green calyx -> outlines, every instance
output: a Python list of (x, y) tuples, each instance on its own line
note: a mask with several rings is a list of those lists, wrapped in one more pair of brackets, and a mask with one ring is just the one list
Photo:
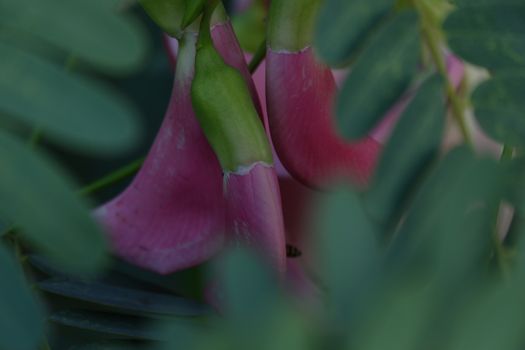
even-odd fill
[(277, 51), (282, 50), (296, 52), (312, 45), (313, 34), (316, 19), (322, 0), (272, 0), (268, 20), (268, 29), (267, 36), (268, 46), (273, 50)]
[(203, 11), (206, 4), (207, 0), (192, 0), (187, 3), (182, 21), (182, 27), (185, 28), (189, 26), (192, 23), (200, 16)]
[(209, 6), (206, 10), (201, 25), (197, 46), (195, 65), (195, 76), (191, 87), (192, 102), (198, 120), (205, 135), (216, 154), (225, 172), (236, 172), (243, 168), (258, 162), (273, 164), (270, 146), (263, 127), (253, 103), (244, 79), (238, 71), (225, 63), (215, 49), (212, 42), (208, 23), (209, 23), (213, 7)]
[[(138, 0), (151, 19), (169, 35), (178, 39), (182, 39), (183, 33), (189, 31), (197, 33), (199, 26), (199, 17), (204, 7), (198, 4), (206, 1), (204, 0)], [(210, 21), (210, 25), (224, 22), (228, 19), (223, 5), (217, 7)]]

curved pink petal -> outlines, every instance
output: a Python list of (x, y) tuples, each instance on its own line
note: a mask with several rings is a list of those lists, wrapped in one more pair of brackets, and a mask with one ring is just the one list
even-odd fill
[(375, 166), (381, 147), (379, 143), (369, 136), (360, 142), (350, 143), (340, 137), (334, 124), (332, 110), (337, 88), (331, 71), (316, 60), (310, 47), (300, 52), (276, 52), (269, 48), (266, 61), (266, 82), (267, 104), (272, 140), (281, 161), (290, 174), (303, 183), (312, 187), (323, 187), (332, 180), (339, 178), (349, 179), (356, 184), (363, 186), (369, 178)]
[(177, 70), (170, 103), (160, 130), (142, 168), (129, 187), (116, 198), (96, 210), (95, 215), (108, 231), (115, 252), (127, 261), (160, 273), (168, 273), (198, 264), (212, 256), (223, 244), (225, 228), (225, 206), (222, 191), (222, 172), (217, 159), (202, 132), (193, 112), (190, 95), (190, 86), (193, 75), (193, 67), (189, 67), (189, 71)]
[(283, 274), (286, 269), (285, 231), (281, 206), (281, 200), (277, 176), (273, 167), (262, 163), (256, 163), (249, 168), (235, 173), (228, 174), (225, 178), (225, 191), (229, 221), (231, 225), (230, 232), (234, 234), (233, 241), (253, 248), (259, 251), (266, 257), (268, 261), (279, 273)]

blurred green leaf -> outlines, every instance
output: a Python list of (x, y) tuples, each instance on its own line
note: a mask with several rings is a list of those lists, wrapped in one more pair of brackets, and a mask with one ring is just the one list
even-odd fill
[(159, 343), (154, 349), (163, 350), (186, 349), (185, 350), (229, 350), (235, 349), (229, 342), (230, 340), (228, 335), (223, 328), (209, 327), (205, 328), (201, 327), (193, 327), (187, 323), (177, 322), (173, 322), (169, 323), (165, 323), (158, 328), (161, 333), (166, 342)]
[(227, 252), (216, 265), (216, 280), (221, 281), (216, 291), (217, 300), (223, 307), (223, 313), (228, 316), (230, 320), (241, 326), (243, 322), (253, 321), (252, 315), (256, 314), (259, 318), (263, 318), (268, 312), (273, 311), (272, 307), (279, 297), (279, 291), (277, 285), (277, 279), (267, 265), (265, 265), (261, 258), (253, 253), (242, 248), (236, 248)]
[(135, 317), (114, 314), (102, 313), (80, 310), (66, 310), (52, 313), (48, 318), (52, 321), (62, 325), (90, 331), (127, 338), (142, 340), (163, 340), (162, 335), (157, 331), (143, 319)]
[(207, 306), (196, 301), (167, 294), (154, 293), (135, 289), (117, 287), (96, 282), (77, 281), (69, 279), (59, 279), (56, 278), (47, 280), (38, 283), (39, 288), (49, 293), (111, 307), (129, 312), (141, 314), (154, 314), (168, 316), (203, 316), (211, 314), (211, 309)]
[(214, 280), (218, 282), (214, 287), (210, 296), (221, 309), (222, 318), (210, 318), (206, 328), (200, 327), (193, 327), (186, 323), (166, 324), (163, 331), (170, 340), (162, 349), (172, 349), (176, 348), (191, 349), (238, 349), (269, 350), (281, 348), (286, 349), (309, 349), (308, 321), (303, 318), (291, 305), (290, 301), (285, 299), (279, 288), (279, 282), (273, 272), (264, 263), (258, 255), (241, 247), (237, 247), (230, 250), (223, 255), (214, 267)]
[(123, 14), (119, 14), (114, 7), (115, 1), (54, 0), (53, 0), (0, 0), (0, 28), (31, 35), (48, 43), (66, 53), (74, 56), (108, 72), (123, 73), (136, 69), (144, 60), (147, 47), (147, 40), (143, 26), (137, 21)]
[[(153, 292), (184, 297), (193, 300), (198, 300), (202, 299), (204, 266), (198, 266), (180, 271), (169, 275), (161, 275), (141, 268), (112, 257), (111, 261), (101, 275), (94, 279), (90, 279), (89, 282), (98, 282), (116, 287), (121, 287)], [(49, 278), (68, 279), (72, 280), (83, 281), (76, 276), (62, 272), (59, 266), (54, 265), (42, 256), (34, 254), (29, 254), (28, 260), (32, 267)], [(206, 307), (201, 305), (203, 311)], [(210, 307), (207, 311), (211, 312)]]
[(12, 228), (12, 226), (5, 221), (0, 218), (0, 238), (1, 238), (8, 233), (9, 233)]
[(434, 320), (433, 313), (435, 306), (435, 291), (431, 285), (419, 286), (412, 284), (401, 284), (401, 286), (394, 289), (388, 288), (376, 304), (372, 305), (367, 318), (363, 319), (359, 330), (356, 334), (355, 349), (364, 350), (417, 350), (422, 349), (421, 344), (426, 332)]
[(507, 165), (509, 179), (506, 194), (506, 199), (510, 201), (516, 210), (518, 214), (525, 215), (525, 157), (519, 156), (505, 163), (506, 167)]
[(401, 262), (401, 269), (417, 266), (419, 270), (435, 273), (441, 278), (453, 279), (469, 271), (481, 257), (490, 251), (497, 210), (504, 191), (504, 179), (501, 166), (493, 160), (477, 157), (465, 146), (452, 150), (423, 184), (412, 202), (410, 210), (390, 250), (395, 262)]
[(479, 296), (474, 299), (461, 310), (454, 326), (453, 333), (449, 343), (445, 349), (454, 350), (472, 349), (481, 350), (489, 350), (498, 349), (513, 350), (523, 349), (523, 344), (525, 340), (523, 333), (525, 318), (523, 296), (525, 291), (521, 285), (512, 284), (508, 285), (492, 286), (481, 292)]
[(280, 307), (274, 308), (262, 322), (256, 324), (255, 319), (260, 320), (260, 316), (255, 313), (251, 315), (252, 321), (240, 329), (233, 328), (226, 325), (231, 319), (222, 319), (206, 328), (191, 328), (181, 323), (164, 327), (163, 330), (169, 341), (158, 348), (169, 349), (207, 350), (228, 349), (272, 350), (276, 349), (299, 350), (316, 349), (312, 341), (314, 331), (307, 326), (308, 320), (298, 313), (292, 311), (288, 304), (281, 304)]
[(46, 275), (54, 277), (67, 277), (67, 275), (56, 266), (52, 264), (46, 259), (42, 256), (34, 254), (27, 255), (27, 259), (34, 271), (38, 271)]
[(451, 0), (453, 1), (451, 2), (460, 7), (466, 7), (483, 5), (504, 4), (504, 5), (511, 4), (523, 4), (522, 0)]
[(336, 110), (340, 132), (349, 139), (357, 139), (363, 137), (372, 129), (391, 106), (405, 91), (416, 73), (420, 55), (420, 46), (418, 22), (418, 15), (412, 11), (401, 11), (376, 33), (358, 59), (342, 88), (337, 101)]
[(449, 15), (444, 24), (444, 28), (448, 39), (448, 44), (455, 53), (471, 63), (491, 69), (525, 66), (525, 5), (522, 1), (516, 2), (485, 1), (471, 6), (460, 7)]
[(309, 327), (307, 318), (291, 309), (288, 305), (283, 305), (281, 308), (277, 309), (267, 327), (267, 334), (271, 334), (271, 337), (267, 337), (265, 334), (261, 334), (261, 338), (260, 345), (254, 348), (264, 350), (284, 349), (291, 350), (301, 350), (316, 349), (312, 340), (315, 335), (314, 329)]
[(144, 346), (131, 343), (131, 341), (126, 342), (124, 341), (117, 342), (115, 341), (107, 341), (103, 342), (99, 342), (81, 345), (72, 347), (67, 350), (144, 350), (149, 349)]
[(186, 269), (167, 275), (161, 275), (157, 273), (143, 269), (139, 267), (123, 261), (119, 259), (113, 260), (112, 269), (121, 275), (130, 278), (139, 283), (154, 287), (164, 291), (181, 295), (192, 298), (201, 299), (205, 283), (204, 278), (206, 265), (205, 264)]
[(0, 276), (1, 280), (0, 293), (0, 349), (32, 350), (37, 349), (43, 338), (44, 317), (42, 308), (36, 302), (24, 280), (23, 273), (8, 251), (0, 243)]
[(377, 0), (373, 1), (365, 0), (354, 0), (350, 1), (332, 0), (326, 0), (324, 3), (319, 15), (316, 29), (314, 37), (314, 44), (318, 50), (321, 58), (329, 64), (335, 66), (345, 63), (364, 43), (367, 37), (375, 28), (381, 20), (385, 18), (392, 9), (394, 5), (394, 0)]
[(520, 75), (516, 74), (507, 74), (504, 76), (498, 76), (479, 85), (472, 95), (472, 103), (474, 106), (476, 118), (485, 132), (494, 139), (509, 146), (525, 148), (525, 100), (523, 97), (525, 94), (525, 74)]
[(0, 205), (0, 215), (15, 223), (23, 238), (27, 240), (36, 248), (47, 255), (65, 269), (81, 272), (94, 272), (103, 266), (106, 261), (106, 241), (102, 233), (90, 217), (87, 209), (74, 195), (72, 189), (74, 188), (66, 175), (43, 155), (32, 152), (29, 148), (4, 132), (0, 132), (0, 167), (2, 171), (0, 175), (0, 194), (2, 198)]
[(138, 117), (134, 109), (117, 93), (105, 86), (81, 76), (66, 73), (63, 69), (21, 50), (0, 43), (0, 112), (3, 117), (19, 120), (27, 125), (39, 127), (51, 139), (78, 150), (101, 154), (114, 154), (127, 150), (138, 141), (139, 131)]
[(316, 221), (316, 246), (319, 254), (318, 259), (321, 275), (328, 290), (331, 300), (329, 307), (330, 313), (334, 315), (335, 319), (348, 321), (348, 317), (356, 317), (357, 309), (363, 302), (363, 297), (371, 297), (370, 286), (379, 274), (379, 248), (376, 238), (378, 234), (375, 227), (370, 223), (359, 198), (356, 193), (346, 188), (340, 188), (332, 193), (324, 195), (319, 201)]
[(434, 158), (440, 146), (445, 122), (445, 101), (443, 80), (439, 75), (434, 75), (425, 81), (416, 95), (405, 110), (395, 128), (384, 150), (375, 175), (371, 188), (365, 195), (365, 207), (374, 219), (384, 224), (390, 223), (394, 216), (400, 213), (402, 208), (406, 201), (412, 187), (428, 165)]

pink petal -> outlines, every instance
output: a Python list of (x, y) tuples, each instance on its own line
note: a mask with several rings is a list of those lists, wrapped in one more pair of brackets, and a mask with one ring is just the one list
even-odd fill
[(209, 258), (222, 247), (225, 229), (225, 220), (224, 199), (222, 193), (222, 172), (216, 157), (204, 136), (195, 118), (190, 99), (190, 84), (194, 72), (190, 74), (177, 76), (168, 109), (161, 128), (142, 168), (129, 187), (120, 195), (95, 211), (95, 216), (107, 228), (115, 253), (130, 262), (159, 273), (168, 273), (198, 264)]
[(285, 270), (286, 259), (285, 236), (279, 189), (276, 173), (273, 167), (262, 163), (257, 163), (249, 168), (236, 173), (228, 174), (225, 179), (225, 187), (228, 215), (234, 242), (246, 245), (260, 251), (268, 260), (272, 267), (282, 274)]
[(373, 170), (381, 148), (379, 143), (370, 137), (355, 143), (350, 143), (342, 139), (337, 132), (333, 119), (332, 107), (337, 88), (331, 71), (316, 60), (310, 47), (298, 53), (278, 52), (268, 49), (266, 63), (267, 74), (266, 87), (268, 113), (272, 138), (277, 153), (284, 166), (298, 180), (311, 187), (323, 187), (332, 180), (339, 178), (349, 179), (360, 186), (365, 185)]

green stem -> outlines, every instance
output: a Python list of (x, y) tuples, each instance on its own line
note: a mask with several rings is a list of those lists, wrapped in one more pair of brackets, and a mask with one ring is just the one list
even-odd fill
[(437, 29), (432, 23), (436, 21), (432, 19), (434, 16), (430, 9), (426, 7), (426, 3), (419, 0), (413, 0), (414, 7), (418, 10), (422, 19), (422, 32), (426, 43), (430, 51), (431, 56), (438, 70), (445, 80), (447, 96), (450, 102), (452, 113), (459, 127), (465, 141), (468, 145), (473, 146), (473, 142), (471, 134), (466, 121), (464, 110), (464, 106), (460, 98), (456, 93), (456, 90), (449, 77), (445, 61), (442, 53), (439, 47), (439, 41), (434, 34)]
[(212, 17), (215, 9), (218, 5), (220, 1), (218, 0), (209, 0), (205, 7), (201, 21), (199, 26), (199, 30), (198, 45), (209, 45), (213, 47), (213, 41), (211, 36), (211, 32), (210, 28), (212, 23)]
[(272, 0), (269, 11), (267, 29), (267, 36), (268, 46), (273, 50), (282, 50), (296, 52), (312, 45), (313, 33), (318, 12), (322, 4), (322, 0)]
[(267, 43), (264, 39), (258, 47), (254, 55), (250, 61), (248, 65), (249, 71), (253, 74), (257, 69), (261, 63), (264, 59), (266, 55), (267, 47)]
[(78, 195), (84, 196), (89, 195), (95, 192), (107, 187), (128, 177), (136, 173), (141, 167), (143, 163), (145, 158), (142, 157), (118, 169), (103, 177), (84, 187), (78, 191)]

